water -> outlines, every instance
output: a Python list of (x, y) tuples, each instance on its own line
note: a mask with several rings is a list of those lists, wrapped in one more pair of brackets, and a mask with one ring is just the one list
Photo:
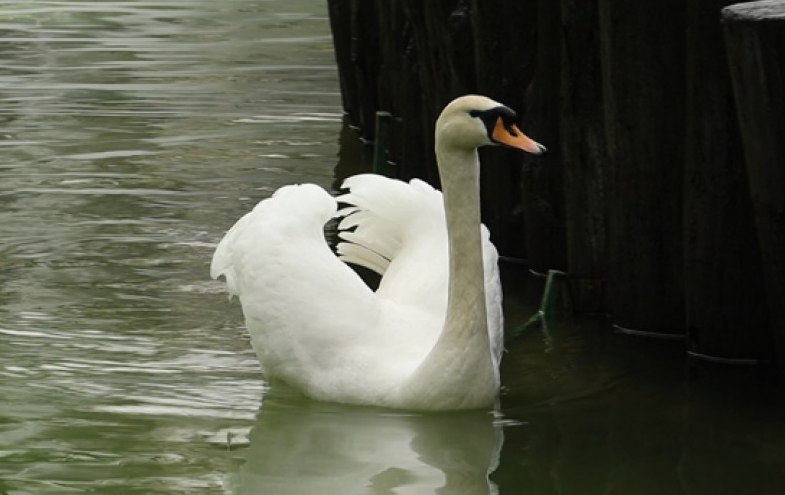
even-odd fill
[[(265, 384), (243, 329), (239, 306), (226, 301), (221, 284), (207, 279), (208, 265), (214, 244), (239, 215), (281, 185), (309, 180), (327, 187), (361, 162), (355, 149), (338, 143), (354, 139), (341, 125), (340, 104), (324, 2), (313, 0), (0, 1), (0, 378), (0, 493), (11, 495), (76, 493), (123, 494), (490, 494), (623, 493), (682, 494), (780, 493), (785, 486), (784, 409), (767, 386), (755, 387), (735, 373), (717, 380), (712, 373), (687, 379), (681, 351), (612, 337), (597, 321), (564, 318), (550, 325), (548, 334), (531, 333), (512, 344), (504, 362), (501, 414), (478, 412), (420, 415), (313, 402), (278, 384)], [(530, 280), (521, 287), (507, 283), (508, 319), (514, 324), (526, 319), (539, 295), (540, 283)], [(519, 279), (514, 266), (504, 266), (509, 282)]]

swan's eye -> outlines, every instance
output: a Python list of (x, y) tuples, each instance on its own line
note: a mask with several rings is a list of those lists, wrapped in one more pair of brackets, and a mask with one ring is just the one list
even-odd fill
[(516, 115), (514, 111), (505, 106), (498, 106), (485, 110), (479, 110), (473, 109), (468, 112), (471, 117), (480, 119), (485, 126), (489, 137), (492, 137), (493, 131), (497, 122), (500, 118), (504, 127), (513, 137), (517, 136), (514, 126)]

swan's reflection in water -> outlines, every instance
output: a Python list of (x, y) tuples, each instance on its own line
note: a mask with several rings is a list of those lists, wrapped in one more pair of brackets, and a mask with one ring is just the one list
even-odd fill
[(280, 393), (281, 387), (277, 385), (266, 398), (250, 436), (250, 444), (245, 463), (231, 481), (233, 493), (245, 495), (355, 495), (393, 494), (400, 495), (470, 495), (497, 494), (496, 486), (487, 477), (496, 468), (503, 440), (502, 427), (495, 423), (491, 412), (481, 411), (420, 414), (316, 402), (294, 396), (288, 392)]

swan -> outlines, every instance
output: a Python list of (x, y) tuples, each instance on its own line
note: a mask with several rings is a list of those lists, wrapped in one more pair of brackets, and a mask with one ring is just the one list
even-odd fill
[[(497, 265), (497, 253), (480, 219), (478, 146), (504, 145), (540, 155), (546, 148), (523, 134), (514, 123), (516, 114), (509, 108), (483, 95), (466, 95), (449, 102), (436, 121), (435, 150), (443, 193), (416, 178), (408, 183), (372, 174), (350, 176), (342, 185), (348, 192), (336, 198), (314, 184), (285, 185), (238, 220), (217, 245), (211, 264), (211, 277), (224, 277), (228, 292), (239, 297), (252, 345), (266, 377), (284, 381), (315, 400), (418, 410), (448, 410), (486, 408), (495, 404), (500, 385), (499, 372), (503, 339), (502, 294)], [(325, 240), (323, 226), (334, 217), (341, 218), (338, 228), (341, 240), (334, 254)], [(346, 263), (364, 266), (382, 275), (378, 288), (373, 291)]]

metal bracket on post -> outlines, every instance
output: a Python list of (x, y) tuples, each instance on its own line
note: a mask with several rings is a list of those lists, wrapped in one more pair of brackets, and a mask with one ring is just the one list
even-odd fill
[[(565, 272), (558, 270), (549, 270), (542, 296), (539, 310), (523, 324), (513, 330), (508, 340), (512, 340), (524, 333), (532, 329), (543, 328), (548, 318), (552, 317), (556, 308), (561, 295), (562, 299), (566, 289), (567, 275)], [(565, 305), (564, 300), (561, 304)]]

